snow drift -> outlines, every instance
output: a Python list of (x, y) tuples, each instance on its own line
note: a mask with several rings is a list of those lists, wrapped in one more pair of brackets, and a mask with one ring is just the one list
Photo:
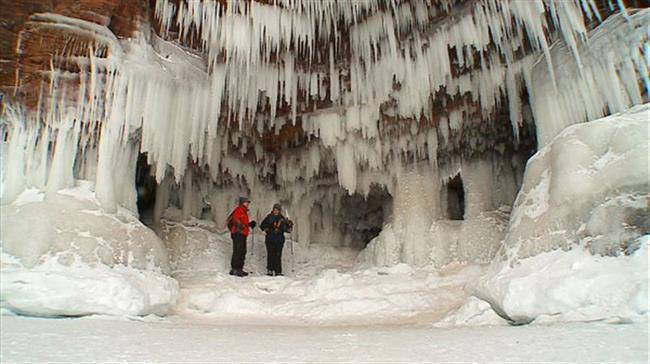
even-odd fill
[(324, 244), (296, 245), (294, 256), (290, 251), (291, 241), (287, 241), (284, 251), (283, 266), (286, 277), (265, 277), (266, 253), (263, 241), (265, 234), (256, 233), (256, 245), (252, 247), (252, 235), (249, 239), (249, 253), (246, 260), (246, 270), (253, 273), (250, 277), (243, 279), (227, 275), (232, 247), (229, 234), (218, 230), (213, 222), (194, 220), (181, 223), (164, 221), (162, 232), (169, 250), (172, 273), (181, 285), (176, 314), (198, 318), (205, 318), (224, 323), (253, 323), (302, 325), (309, 324), (331, 325), (416, 322), (423, 317), (431, 320), (443, 317), (466, 299), (465, 285), (480, 275), (481, 270), (476, 266), (464, 270), (454, 269), (439, 271), (431, 269), (427, 271), (416, 270), (405, 264), (400, 264), (389, 267), (354, 267), (358, 250), (331, 246)]
[(580, 246), (575, 247), (567, 252), (560, 250), (544, 253), (522, 260), (516, 265), (497, 265), (482, 278), (476, 295), (490, 302), (493, 308), (512, 323), (519, 324), (533, 322), (614, 320), (614, 322), (624, 322), (632, 320), (647, 320), (648, 306), (648, 244), (650, 240), (648, 236), (634, 241), (641, 247), (630, 255), (616, 257), (593, 255)]
[(198, 281), (186, 281), (180, 295), (177, 312), (185, 316), (207, 318), (224, 323), (252, 323), (306, 325), (347, 325), (396, 324), (428, 322), (443, 318), (448, 313), (461, 305), (466, 298), (465, 285), (479, 276), (482, 271), (477, 267), (470, 267), (463, 270), (451, 269), (444, 272), (431, 270), (415, 270), (404, 263), (389, 267), (380, 267), (342, 272), (332, 269), (323, 270), (314, 276), (303, 278), (252, 276), (243, 281), (218, 272)]

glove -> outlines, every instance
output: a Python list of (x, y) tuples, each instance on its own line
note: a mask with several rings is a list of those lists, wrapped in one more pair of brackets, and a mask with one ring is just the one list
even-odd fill
[(288, 223), (287, 223), (289, 227), (292, 227), (293, 225), (293, 221), (289, 220), (288, 219)]
[(257, 223), (254, 221), (250, 221), (252, 222), (249, 222), (249, 226), (252, 230), (253, 229), (257, 226)]

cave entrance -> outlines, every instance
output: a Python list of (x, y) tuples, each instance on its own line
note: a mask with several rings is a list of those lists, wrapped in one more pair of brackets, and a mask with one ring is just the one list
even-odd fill
[(362, 194), (355, 194), (343, 197), (342, 201), (342, 222), (341, 227), (343, 231), (344, 240), (348, 246), (361, 250), (366, 247), (368, 243), (380, 233), (383, 227), (385, 220), (390, 213), (390, 209), (392, 206), (392, 196), (385, 189), (373, 186), (366, 199)]
[(310, 215), (311, 227), (311, 241), (320, 244), (325, 244), (361, 250), (374, 238), (381, 232), (385, 220), (391, 215), (393, 199), (386, 189), (373, 185), (367, 197), (357, 193), (350, 196), (344, 192), (340, 198), (340, 205), (335, 209), (327, 208), (319, 203), (315, 204)]
[(465, 195), (463, 182), (460, 174), (458, 174), (451, 179), (450, 179), (446, 185), (447, 205), (447, 218), (451, 220), (464, 220), (465, 210)]
[(141, 153), (138, 157), (136, 168), (136, 177), (135, 181), (137, 197), (137, 205), (140, 221), (152, 228), (154, 224), (154, 211), (157, 183), (155, 178), (152, 174), (152, 166), (147, 163), (147, 153)]

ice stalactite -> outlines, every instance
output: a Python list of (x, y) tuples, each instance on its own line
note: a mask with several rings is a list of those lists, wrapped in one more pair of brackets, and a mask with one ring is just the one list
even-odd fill
[[(577, 123), (596, 119), (610, 113), (616, 113), (643, 102), (644, 95), (650, 92), (648, 80), (648, 55), (649, 44), (647, 25), (650, 20), (650, 13), (646, 10), (634, 12), (626, 18), (620, 15), (610, 17), (588, 37), (588, 42), (574, 50), (565, 43), (556, 43), (551, 50), (556, 78), (555, 83), (539, 62), (530, 69), (526, 82), (530, 97), (531, 106), (535, 117), (539, 146), (546, 145), (561, 131), (568, 126)], [(581, 63), (572, 62), (574, 51), (581, 55)], [(638, 80), (642, 80), (643, 90)]]
[[(417, 1), (413, 7), (408, 4), (394, 4), (385, 11), (380, 11), (374, 2), (362, 2), (354, 6), (337, 2), (318, 4), (297, 2), (285, 8), (256, 3), (222, 6), (214, 1), (179, 2), (178, 7), (167, 0), (158, 0), (156, 4), (156, 13), (165, 33), (177, 28), (179, 41), (194, 35), (198, 38), (212, 68), (224, 60), (229, 84), (241, 84), (245, 87), (231, 88), (222, 95), (229, 101), (229, 109), (238, 111), (240, 126), (243, 118), (254, 119), (258, 102), (257, 90), (265, 92), (273, 109), (277, 100), (282, 99), (291, 105), (294, 121), (298, 94), (309, 93), (308, 88), (319, 93), (314, 80), (323, 80), (318, 70), (309, 70), (297, 79), (287, 72), (293, 65), (292, 57), (286, 58), (290, 49), (307, 57), (310, 64), (316, 62), (317, 46), (329, 48), (331, 78), (329, 91), (332, 101), (349, 91), (348, 103), (380, 103), (397, 99), (401, 117), (417, 117), (427, 110), (429, 96), (453, 81), (450, 62), (446, 49), (455, 50), (455, 57), (460, 67), (479, 65), (479, 72), (469, 91), (476, 95), (487, 89), (518, 92), (504, 84), (514, 78), (518, 68), (509, 66), (517, 63), (514, 54), (520, 51), (525, 41), (523, 33), (532, 41), (533, 48), (543, 53), (553, 81), (554, 69), (546, 33), (551, 31), (547, 16), (561, 32), (562, 37), (572, 50), (576, 63), (581, 63), (577, 48), (585, 39), (586, 31), (582, 10), (589, 16), (598, 12), (593, 2), (540, 0), (531, 2), (486, 0), (477, 3), (457, 22), (443, 22), (431, 33), (425, 21), (410, 24), (410, 15), (418, 11), (435, 12)], [(336, 23), (330, 18), (341, 19), (350, 30), (350, 87), (342, 90), (331, 58), (348, 57), (329, 39), (336, 38)], [(509, 67), (500, 70), (501, 61), (487, 57), (492, 42)], [(494, 109), (496, 101), (488, 96), (480, 99), (485, 114)], [(278, 74), (279, 79), (267, 83), (250, 75)], [(410, 25), (414, 35), (400, 39), (400, 29), (408, 29)], [(393, 82), (401, 83), (403, 91), (392, 92)], [(272, 61), (271, 54), (285, 55)], [(281, 99), (276, 94), (278, 81), (280, 86)], [(508, 77), (497, 77), (499, 72), (505, 72)], [(509, 95), (511, 102), (517, 102), (516, 98)], [(364, 18), (360, 15), (365, 11), (370, 11)], [(514, 27), (510, 18), (516, 19)]]
[[(4, 127), (10, 130), (3, 130), (2, 137), (4, 141), (2, 147), (2, 203), (5, 204), (11, 202), (17, 198), (19, 194), (23, 192), (26, 183), (23, 171), (25, 170), (25, 160), (22, 156), (27, 146), (27, 133), (23, 124), (16, 122), (19, 120), (24, 120), (26, 116), (19, 114), (24, 110), (7, 108), (5, 112), (11, 116), (11, 120), (15, 122)], [(31, 134), (36, 135), (36, 133)]]

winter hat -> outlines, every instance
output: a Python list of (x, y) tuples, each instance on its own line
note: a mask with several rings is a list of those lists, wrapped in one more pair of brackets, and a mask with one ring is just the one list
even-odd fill
[(276, 209), (281, 212), (282, 208), (281, 210), (281, 205), (278, 203), (277, 203), (273, 205), (273, 209)]
[(240, 196), (242, 197), (239, 197), (239, 203), (240, 205), (246, 202), (250, 202), (249, 198), (244, 196)]

